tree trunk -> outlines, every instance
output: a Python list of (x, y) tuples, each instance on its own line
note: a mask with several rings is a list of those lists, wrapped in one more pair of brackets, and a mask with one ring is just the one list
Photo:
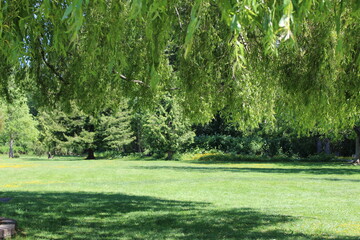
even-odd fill
[(173, 159), (174, 151), (167, 151), (167, 156), (166, 160), (172, 160)]
[(331, 154), (331, 150), (330, 139), (326, 138), (324, 139), (318, 138), (317, 141), (317, 152), (318, 154), (324, 152), (326, 154)]
[(331, 154), (330, 140), (327, 138), (324, 140), (325, 147), (324, 152), (327, 154)]
[(322, 142), (322, 141), (319, 137), (317, 140), (317, 154), (319, 154), (323, 151)]
[(94, 153), (94, 149), (93, 148), (89, 148), (87, 152), (88, 152), (88, 155), (86, 159), (95, 159)]
[(354, 127), (354, 130), (356, 134), (356, 140), (355, 155), (355, 159), (359, 159), (360, 157), (360, 127)]
[(10, 137), (9, 146), (9, 158), (14, 158), (14, 151), (13, 150), (14, 140), (12, 136)]

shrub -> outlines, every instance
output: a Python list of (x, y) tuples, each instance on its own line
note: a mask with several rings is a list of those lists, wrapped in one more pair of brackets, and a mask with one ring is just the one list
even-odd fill
[(264, 152), (265, 143), (264, 139), (258, 136), (242, 137), (235, 137), (224, 135), (203, 135), (199, 136), (196, 136), (192, 145), (191, 145), (193, 149), (200, 148), (209, 151), (213, 149), (229, 153), (253, 155), (263, 154)]
[(0, 154), (7, 154), (9, 150), (9, 147), (4, 145), (2, 146), (0, 146)]
[(303, 161), (314, 162), (329, 162), (335, 160), (335, 156), (331, 154), (320, 153), (320, 154), (309, 156), (308, 158), (302, 159)]
[(197, 156), (197, 158), (194, 158), (200, 161), (220, 162), (245, 162), (264, 161), (268, 161), (270, 160), (268, 157), (251, 155), (247, 155), (227, 154), (217, 154), (208, 153)]

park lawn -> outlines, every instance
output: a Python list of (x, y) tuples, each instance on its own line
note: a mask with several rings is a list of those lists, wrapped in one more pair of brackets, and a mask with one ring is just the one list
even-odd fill
[(335, 163), (328, 164), (310, 163), (211, 163), (188, 161), (160, 161), (127, 158), (114, 160), (84, 160), (78, 157), (57, 158), (50, 160), (34, 157), (23, 157), (19, 159), (9, 159), (3, 156), (0, 159), (0, 198), (11, 197), (11, 201), (4, 203), (0, 202), (0, 216), (16, 219), (19, 223), (19, 233), (17, 239), (179, 239), (183, 240), (208, 239), (360, 239), (360, 167)]

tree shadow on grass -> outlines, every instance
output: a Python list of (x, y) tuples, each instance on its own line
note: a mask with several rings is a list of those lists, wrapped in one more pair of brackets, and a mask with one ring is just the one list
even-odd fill
[(345, 167), (341, 168), (312, 167), (312, 168), (285, 168), (274, 167), (276, 168), (268, 167), (263, 167), (265, 168), (259, 167), (220, 167), (214, 166), (155, 166), (138, 166), (134, 168), (159, 170), (162, 169), (182, 171), (188, 171), (211, 172), (218, 172), (222, 171), (229, 172), (239, 172), (237, 173), (246, 172), (271, 173), (274, 174), (278, 173), (291, 174), (299, 174), (297, 173), (305, 174), (309, 174), (322, 175), (326, 174), (345, 175), (349, 175), (360, 174), (360, 168)]
[[(121, 157), (116, 157), (114, 158), (102, 156), (98, 156), (97, 155), (95, 159), (86, 159), (86, 156), (54, 156), (54, 157), (50, 159), (45, 156), (23, 156), (17, 159), (18, 160), (23, 161), (46, 162), (50, 162), (67, 161), (71, 162), (84, 161), (104, 161), (102, 160), (111, 161), (155, 161), (163, 161), (165, 160), (149, 157), (139, 157), (137, 158), (129, 156)], [(9, 160), (11, 159), (6, 159)]]
[(33, 162), (39, 161), (48, 162), (67, 161), (73, 161), (71, 162), (80, 161), (88, 161), (85, 156), (54, 156), (54, 157), (50, 159), (44, 156), (22, 156), (16, 160), (25, 161), (35, 161)]
[[(142, 196), (132, 196), (120, 194), (67, 193), (10, 192), (0, 193), (14, 198), (8, 203), (0, 205), (0, 215), (16, 219), (19, 224), (20, 231), (18, 239), (114, 239), (179, 239), (183, 240), (208, 239), (314, 239), (324, 239), (324, 237), (311, 236), (299, 233), (288, 233), (281, 230), (276, 230), (275, 225), (295, 221), (295, 218), (287, 216), (266, 214), (250, 209), (216, 210), (206, 203), (175, 201)], [(342, 236), (334, 239), (356, 239)]]

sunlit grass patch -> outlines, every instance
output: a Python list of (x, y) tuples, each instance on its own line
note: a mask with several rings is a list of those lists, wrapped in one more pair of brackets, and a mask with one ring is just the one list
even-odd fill
[(38, 166), (35, 164), (9, 164), (3, 163), (5, 164), (1, 164), (0, 167), (1, 168), (22, 168), (29, 167)]
[(15, 184), (4, 184), (6, 185), (1, 185), (0, 188), (16, 188), (21, 187), (21, 185)]
[(37, 180), (35, 181), (30, 181), (20, 182), (23, 184), (41, 184), (44, 182)]
[(16, 182), (13, 184), (8, 184), (0, 185), (0, 190), (3, 186), (3, 188), (18, 188), (22, 187), (23, 188), (27, 186), (25, 185), (47, 185), (51, 184), (66, 183), (63, 181), (42, 181), (36, 180), (34, 181), (26, 181)]
[(335, 231), (340, 234), (346, 235), (350, 233), (350, 234), (354, 234), (354, 233), (358, 235), (360, 239), (360, 222), (347, 222), (349, 223), (344, 223), (339, 225), (337, 228), (339, 230)]
[(202, 153), (200, 154), (194, 154), (194, 157), (193, 155), (192, 160), (198, 160), (204, 157), (218, 155), (218, 153)]

